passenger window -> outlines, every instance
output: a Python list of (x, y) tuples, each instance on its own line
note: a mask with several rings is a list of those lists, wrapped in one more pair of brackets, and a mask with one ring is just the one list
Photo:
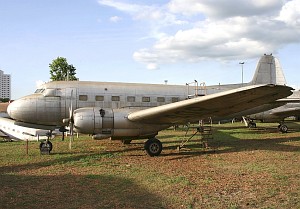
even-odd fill
[(97, 95), (96, 97), (95, 95), (95, 100), (98, 101), (104, 101), (104, 96), (101, 96)]
[(142, 97), (142, 102), (150, 102), (150, 97)]
[(135, 102), (135, 97), (133, 96), (128, 96), (127, 98), (127, 102)]
[(165, 97), (157, 97), (157, 102), (165, 102)]
[(88, 96), (86, 95), (79, 95), (79, 101), (87, 101), (88, 100)]
[(177, 97), (172, 97), (172, 104), (174, 102), (178, 102), (179, 100), (179, 98)]
[(120, 97), (118, 96), (112, 96), (111, 99), (113, 101), (120, 101)]

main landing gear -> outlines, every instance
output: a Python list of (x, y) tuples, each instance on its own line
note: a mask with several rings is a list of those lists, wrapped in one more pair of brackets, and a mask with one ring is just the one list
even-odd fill
[(287, 125), (286, 125), (282, 123), (281, 122), (278, 126), (278, 130), (283, 133), (287, 133), (288, 132), (288, 128)]
[(145, 142), (144, 147), (144, 148), (147, 154), (152, 157), (160, 155), (161, 152), (163, 147), (162, 148), (162, 143), (156, 138), (154, 137), (149, 139)]
[(254, 121), (250, 121), (248, 124), (248, 128), (256, 128), (256, 123)]

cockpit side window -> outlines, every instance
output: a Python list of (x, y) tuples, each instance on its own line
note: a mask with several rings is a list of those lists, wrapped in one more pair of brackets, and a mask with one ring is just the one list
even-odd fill
[(45, 89), (38, 89), (33, 93), (43, 93)]
[(56, 89), (48, 88), (50, 89), (44, 89), (44, 91), (42, 92), (45, 97), (52, 97), (57, 96), (56, 93)]

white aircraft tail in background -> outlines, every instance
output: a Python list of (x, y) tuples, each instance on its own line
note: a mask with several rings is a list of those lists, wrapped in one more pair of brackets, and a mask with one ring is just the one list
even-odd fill
[(252, 80), (249, 84), (253, 85), (258, 84), (269, 84), (286, 85), (287, 83), (281, 66), (278, 59), (273, 56), (272, 55), (266, 55), (262, 56), (257, 64), (256, 70), (254, 76)]

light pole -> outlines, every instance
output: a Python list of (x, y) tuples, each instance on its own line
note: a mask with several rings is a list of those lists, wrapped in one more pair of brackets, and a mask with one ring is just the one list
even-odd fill
[(242, 88), (243, 86), (243, 64), (244, 66), (245, 62), (239, 62), (239, 63), (242, 67)]

